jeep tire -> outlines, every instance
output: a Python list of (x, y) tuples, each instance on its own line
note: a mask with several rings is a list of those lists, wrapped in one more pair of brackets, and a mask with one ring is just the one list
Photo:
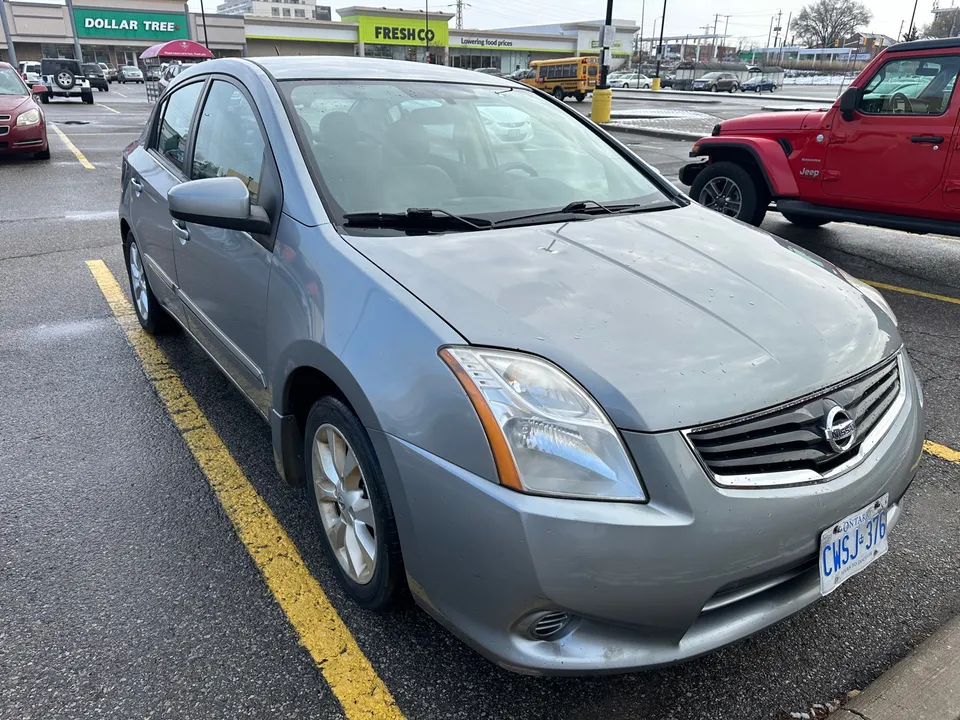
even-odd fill
[(76, 78), (72, 72), (64, 69), (59, 69), (54, 76), (54, 81), (57, 86), (63, 90), (66, 91), (73, 89), (76, 84)]
[(759, 226), (764, 219), (769, 203), (769, 195), (766, 187), (756, 179), (754, 175), (740, 164), (730, 161), (721, 161), (709, 165), (698, 173), (691, 187), (690, 196), (701, 205), (754, 226)]

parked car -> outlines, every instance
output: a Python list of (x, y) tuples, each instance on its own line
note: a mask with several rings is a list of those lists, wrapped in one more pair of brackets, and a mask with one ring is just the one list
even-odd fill
[(700, 91), (721, 92), (719, 91), (736, 92), (740, 90), (740, 80), (736, 74), (725, 72), (710, 72), (694, 80), (692, 88), (696, 91)]
[(162, 71), (158, 80), (158, 82), (161, 92), (165, 90), (172, 81), (186, 66), (178, 62), (174, 62), (167, 65)]
[(778, 88), (771, 78), (755, 77), (744, 82), (741, 86), (741, 91), (746, 92), (773, 92)]
[[(361, 58), (266, 57), (211, 60), (182, 71), (153, 110), (143, 135), (123, 152), (119, 228), (137, 319), (148, 334), (184, 325), (270, 423), (277, 469), (291, 484), (305, 485), (329, 564), (348, 596), (367, 609), (384, 609), (407, 584), (423, 609), (489, 658), (509, 669), (544, 674), (610, 672), (678, 662), (733, 642), (792, 615), (884, 555), (925, 442), (922, 396), (893, 314), (879, 292), (792, 244), (701, 208), (588, 119), (557, 101), (510, 81), (449, 67)], [(519, 147), (493, 142), (481, 119), (491, 110), (527, 115), (540, 143)], [(451, 151), (431, 141), (436, 127), (458, 140)], [(854, 626), (864, 610), (832, 604)]]
[(25, 83), (29, 88), (41, 84), (41, 66), (39, 62), (35, 61), (23, 61), (18, 64), (19, 72)]
[(109, 85), (105, 73), (98, 63), (83, 63), (82, 69), (91, 87), (101, 91), (109, 91)]
[(25, 84), (17, 70), (10, 64), (0, 61), (0, 155), (11, 154), (31, 154), (38, 159), (50, 159), (50, 152), (47, 137), (44, 112), (34, 99), (33, 90)]
[(494, 76), (498, 77), (502, 77), (503, 75), (502, 71), (498, 68), (491, 68), (479, 68), (474, 71), (476, 72)]
[(650, 88), (652, 85), (652, 79), (641, 73), (626, 72), (628, 73), (617, 73), (611, 74), (608, 78), (608, 82), (611, 87), (620, 88)]
[(91, 86), (81, 65), (77, 60), (61, 58), (43, 58), (41, 62), (41, 77), (39, 85), (44, 87), (44, 92), (39, 94), (42, 103), (48, 103), (52, 99), (59, 97), (68, 98), (80, 98), (85, 104), (94, 104)]
[(520, 144), (529, 141), (533, 135), (532, 123), (529, 115), (519, 110), (503, 105), (478, 105), (477, 110), (490, 136), (495, 142)]
[(143, 73), (138, 67), (126, 65), (118, 69), (118, 79), (119, 83), (124, 84), (128, 82), (143, 83), (145, 82)]
[(711, 137), (698, 141), (690, 155), (708, 159), (682, 168), (681, 181), (692, 186), (691, 196), (706, 206), (756, 226), (762, 222), (772, 202), (787, 221), (806, 227), (817, 227), (836, 220), (918, 232), (960, 236), (960, 164), (951, 150), (960, 100), (953, 92), (960, 65), (960, 38), (901, 43), (886, 49), (862, 71), (843, 95), (829, 109), (752, 115), (719, 123)]
[(114, 65), (100, 62), (99, 65), (103, 71), (108, 83), (111, 83), (117, 80), (118, 72), (117, 74), (117, 69)]

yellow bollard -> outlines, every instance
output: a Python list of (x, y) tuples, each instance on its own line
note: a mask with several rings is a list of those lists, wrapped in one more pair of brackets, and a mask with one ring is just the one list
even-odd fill
[(612, 90), (608, 89), (595, 89), (593, 94), (591, 114), (591, 118), (594, 122), (602, 124), (609, 122), (611, 117), (612, 95)]
[(659, 77), (654, 77), (652, 83), (652, 90), (653, 90), (657, 91), (661, 89), (661, 78)]

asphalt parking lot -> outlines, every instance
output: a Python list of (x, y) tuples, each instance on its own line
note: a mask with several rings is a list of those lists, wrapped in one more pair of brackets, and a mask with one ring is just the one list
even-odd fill
[[(866, 686), (960, 609), (960, 455), (960, 383), (960, 241), (838, 224), (812, 231), (797, 229), (771, 213), (764, 227), (880, 286), (893, 308), (926, 394), (929, 445), (886, 557), (810, 609), (735, 646), (677, 667), (613, 677), (548, 679), (510, 675), (477, 656), (409, 602), (389, 614), (364, 613), (344, 598), (325, 559), (304, 492), (284, 485), (274, 470), (269, 428), (197, 346), (180, 334), (143, 345), (111, 288), (111, 275), (127, 293), (117, 217), (121, 149), (136, 139), (150, 110), (142, 86), (113, 86), (90, 106), (65, 101), (44, 106), (51, 129), (51, 161), (0, 159), (0, 519), (0, 718), (391, 718), (685, 720), (724, 718), (775, 720)], [(624, 135), (623, 140), (672, 179), (690, 144)], [(213, 430), (223, 443), (198, 449), (179, 419), (170, 417), (172, 387), (180, 404), (196, 401), (197, 426)], [(251, 485), (257, 494), (224, 494), (223, 478), (229, 476), (235, 490)]]

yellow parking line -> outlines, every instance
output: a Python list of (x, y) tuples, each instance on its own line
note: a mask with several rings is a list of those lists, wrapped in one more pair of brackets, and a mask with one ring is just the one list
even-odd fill
[(76, 157), (82, 166), (87, 169), (91, 170), (95, 169), (94, 165), (88, 161), (84, 155), (60, 129), (56, 125), (51, 123), (50, 125), (67, 147)]
[(865, 280), (866, 283), (879, 289), (884, 289), (897, 292), (926, 298), (954, 304), (960, 304), (960, 299), (947, 296), (930, 293), (912, 289), (873, 281)]
[(948, 447), (928, 440), (924, 444), (924, 450), (929, 453), (952, 463), (960, 464), (960, 452)]
[(148, 377), (256, 565), (270, 590), (341, 704), (348, 720), (403, 720), (403, 716), (394, 699), (363, 653), (315, 578), (311, 575), (292, 540), (244, 474), (200, 409), (155, 341), (140, 329), (133, 308), (103, 260), (92, 260), (87, 264)]
[(114, 109), (102, 103), (98, 103), (99, 106), (112, 112), (116, 114), (122, 114), (121, 112)]

